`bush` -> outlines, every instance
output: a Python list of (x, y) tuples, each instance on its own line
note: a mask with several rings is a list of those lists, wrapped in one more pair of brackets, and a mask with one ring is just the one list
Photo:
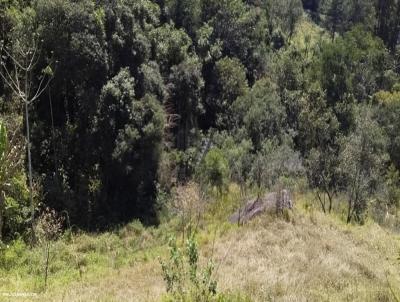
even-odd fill
[(228, 163), (222, 151), (217, 148), (212, 148), (208, 153), (205, 158), (201, 171), (201, 177), (203, 181), (207, 184), (217, 188), (221, 195), (223, 191), (227, 186), (227, 181), (229, 174)]
[(213, 276), (215, 267), (212, 261), (208, 261), (207, 265), (203, 268), (199, 268), (199, 259), (198, 246), (195, 240), (194, 235), (190, 235), (183, 249), (177, 247), (177, 243), (175, 238), (170, 238), (169, 243), (169, 250), (170, 254), (167, 262), (160, 260), (161, 266), (162, 266), (163, 278), (166, 283), (166, 287), (168, 295), (165, 297), (165, 301), (176, 302), (176, 301), (187, 302), (192, 301), (203, 302), (224, 301), (219, 299), (217, 295), (217, 283)]
[(23, 261), (23, 257), (24, 253), (25, 252), (27, 247), (22, 239), (18, 239), (14, 241), (9, 245), (4, 244), (0, 246), (0, 267), (6, 270), (11, 270), (12, 268), (16, 267)]

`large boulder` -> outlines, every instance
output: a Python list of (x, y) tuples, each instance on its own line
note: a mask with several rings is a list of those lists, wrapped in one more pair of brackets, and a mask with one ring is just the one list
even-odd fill
[(284, 189), (279, 192), (271, 192), (260, 198), (253, 199), (249, 201), (242, 207), (235, 212), (229, 219), (231, 223), (237, 223), (241, 224), (245, 223), (249, 221), (255, 217), (267, 211), (275, 211), (280, 214), (285, 209), (292, 209), (293, 203), (290, 194), (288, 190)]

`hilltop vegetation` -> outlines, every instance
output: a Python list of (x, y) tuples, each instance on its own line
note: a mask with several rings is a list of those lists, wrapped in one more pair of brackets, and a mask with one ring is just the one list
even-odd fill
[[(389, 301), (398, 299), (399, 278), (397, 270), (400, 190), (400, 0), (134, 0), (0, 0), (0, 253), (1, 291), (42, 291), (41, 298), (51, 300), (96, 300), (151, 299), (208, 301), (329, 300)], [(267, 214), (244, 227), (229, 224), (226, 218), (248, 200), (284, 188), (298, 195), (296, 209), (277, 215)], [(158, 263), (157, 257), (168, 258), (169, 236), (176, 236), (178, 245), (171, 247), (175, 261)], [(241, 272), (248, 272), (245, 279), (233, 280)], [(206, 262), (212, 257), (220, 265)], [(213, 286), (216, 277), (218, 292)]]

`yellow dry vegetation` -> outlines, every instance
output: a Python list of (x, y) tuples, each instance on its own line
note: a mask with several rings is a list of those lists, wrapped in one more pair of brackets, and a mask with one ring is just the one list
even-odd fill
[(393, 301), (392, 289), (400, 288), (400, 281), (398, 259), (399, 237), (389, 233), (375, 224), (359, 227), (348, 227), (332, 218), (317, 212), (309, 215), (297, 214), (288, 222), (268, 216), (261, 217), (247, 226), (231, 233), (216, 244), (216, 255), (222, 255), (229, 246), (228, 256), (219, 271), (220, 290), (240, 290), (248, 293), (254, 301)]
[[(231, 226), (222, 221), (211, 226), (203, 225), (199, 235), (203, 260), (212, 256), (216, 263), (218, 286), (219, 291), (245, 294), (253, 301), (396, 301), (394, 295), (400, 296), (399, 236), (371, 221), (362, 226), (347, 225), (337, 216), (325, 215), (313, 207), (305, 209), (306, 199), (312, 197), (306, 196), (298, 200), (295, 210), (284, 218), (269, 214), (261, 216), (243, 227)], [(111, 269), (104, 277), (85, 279), (72, 283), (62, 289), (58, 287), (40, 297), (40, 301), (160, 301), (165, 291), (157, 256), (129, 267)], [(160, 248), (159, 255), (165, 256), (166, 248)]]

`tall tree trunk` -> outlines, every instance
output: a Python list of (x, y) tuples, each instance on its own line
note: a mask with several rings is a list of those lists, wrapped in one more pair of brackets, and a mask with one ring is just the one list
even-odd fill
[(49, 266), (50, 249), (50, 242), (49, 240), (46, 244), (46, 256), (44, 277), (45, 285), (45, 292), (47, 289), (48, 272)]
[(393, 28), (394, 27), (393, 31), (394, 31), (392, 39), (392, 43), (391, 48), (392, 48), (392, 52), (395, 53), (397, 44), (400, 38), (400, 0), (398, 0), (397, 4), (397, 8), (395, 16), (394, 24)]
[(323, 201), (319, 192), (316, 193), (316, 194), (319, 201), (322, 209), (324, 213), (325, 214), (326, 214), (325, 201)]
[(348, 225), (351, 221), (352, 217), (352, 202), (350, 199), (348, 202), (348, 210), (347, 219), (347, 223)]
[(329, 205), (329, 213), (331, 213), (333, 205), (333, 198), (329, 192), (329, 190), (327, 190), (327, 193), (326, 191), (328, 197)]
[(27, 143), (28, 164), (29, 180), (29, 193), (31, 209), (31, 220), (32, 236), (32, 240), (34, 237), (33, 233), (34, 231), (34, 213), (33, 192), (33, 184), (31, 156), (30, 134), (29, 118), (28, 103), (29, 102), (25, 101), (25, 117), (26, 123)]

